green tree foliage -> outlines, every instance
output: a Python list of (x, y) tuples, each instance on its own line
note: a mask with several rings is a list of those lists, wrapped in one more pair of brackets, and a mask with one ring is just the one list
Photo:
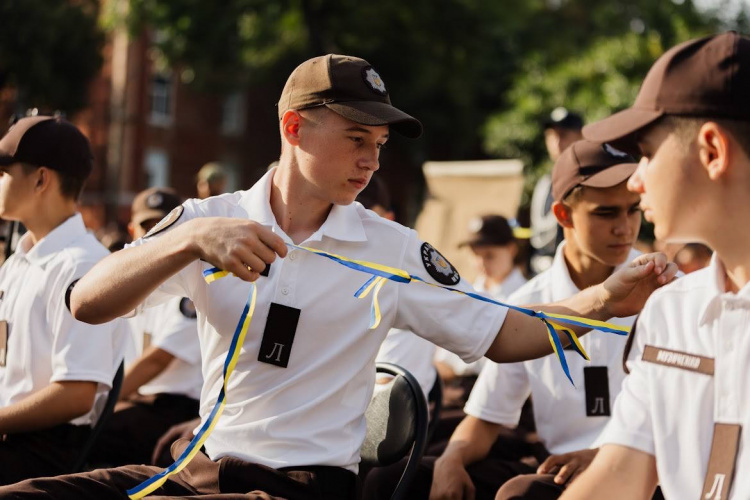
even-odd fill
[(97, 75), (102, 63), (101, 50), (105, 36), (97, 24), (98, 2), (93, 0), (4, 0), (0, 4), (0, 89), (11, 85), (18, 90), (18, 108), (37, 107), (48, 110), (60, 110), (71, 114), (87, 105), (88, 84)]

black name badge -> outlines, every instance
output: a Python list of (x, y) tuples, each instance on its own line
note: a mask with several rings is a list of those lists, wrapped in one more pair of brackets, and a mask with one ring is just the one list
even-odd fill
[(258, 357), (258, 361), (285, 368), (287, 368), (293, 343), (301, 310), (275, 303), (271, 303)]
[(610, 403), (610, 399), (608, 379), (608, 371), (607, 367), (597, 366), (592, 366), (588, 367), (584, 367), (584, 379), (586, 399), (586, 417), (607, 416), (611, 416)]

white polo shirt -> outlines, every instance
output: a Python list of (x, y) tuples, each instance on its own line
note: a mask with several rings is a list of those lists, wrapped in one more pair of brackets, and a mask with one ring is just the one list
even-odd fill
[[(473, 285), (476, 290), (498, 301), (505, 301), (515, 292), (527, 282), (526, 279), (518, 268), (514, 268), (504, 281), (498, 285), (490, 287), (486, 287), (486, 279), (483, 275), (476, 279)], [(472, 363), (468, 364), (455, 354), (442, 348), (438, 348), (435, 353), (434, 360), (445, 364), (451, 368), (455, 375), (460, 377), (465, 376), (476, 375), (480, 373), (484, 364), (487, 360), (483, 358)]]
[(396, 364), (410, 372), (417, 380), (425, 396), (429, 394), (437, 378), (437, 371), (433, 363), (434, 354), (437, 348), (434, 344), (408, 330), (394, 328), (389, 331), (377, 354), (376, 361)]
[[(605, 416), (587, 416), (584, 371), (586, 366), (607, 366), (610, 406), (619, 392), (625, 374), (622, 368), (622, 357), (627, 337), (598, 331), (593, 331), (582, 337), (580, 342), (592, 360), (588, 362), (573, 351), (565, 351), (567, 361), (575, 386), (567, 379), (555, 354), (529, 361), (502, 365), (488, 361), (477, 380), (464, 410), (467, 414), (486, 421), (512, 427), (517, 427), (524, 401), (532, 395), (536, 428), (540, 439), (551, 453), (559, 454), (592, 447), (610, 418)], [(520, 305), (546, 303), (563, 300), (580, 292), (572, 280), (563, 254), (564, 242), (558, 248), (551, 267), (531, 280), (510, 298), (509, 302)], [(608, 319), (614, 324), (632, 326), (636, 317)], [(627, 263), (636, 258), (641, 253), (631, 249)]]
[[(370, 276), (302, 250), (294, 250), (271, 265), (268, 277), (259, 277), (255, 313), (234, 373), (229, 381), (225, 411), (204, 446), (212, 460), (228, 455), (276, 468), (292, 466), (317, 465), (341, 466), (356, 472), (365, 432), (364, 414), (373, 391), (375, 376), (374, 361), (381, 343), (391, 327), (407, 329), (456, 352), (470, 363), (484, 355), (501, 327), (507, 310), (420, 283), (403, 284), (388, 282), (380, 292), (382, 319), (378, 329), (369, 330), (371, 300), (354, 298), (354, 294)], [(189, 296), (198, 310), (198, 327), (203, 359), (204, 386), (201, 396), (201, 417), (206, 420), (222, 385), (222, 368), (237, 324), (250, 292), (252, 285), (231, 276), (206, 285), (201, 272), (212, 265), (196, 260), (159, 287), (147, 302), (152, 304), (171, 296)], [(356, 204), (333, 207), (323, 226), (302, 244), (332, 253), (400, 268), (432, 282), (421, 257), (423, 245), (415, 231), (377, 216)], [(246, 218), (271, 227), (286, 241), (292, 243), (277, 224), (269, 205), (272, 169), (252, 189), (199, 201), (188, 200), (177, 225), (199, 216), (217, 216)], [(271, 302), (301, 310), (287, 369), (257, 361)], [(456, 286), (467, 291), (470, 287), (463, 281)]]
[[(725, 292), (725, 273), (723, 264), (714, 256), (709, 267), (690, 274), (655, 292), (648, 301), (640, 316), (634, 348), (637, 353), (615, 406), (612, 421), (602, 436), (602, 442), (623, 445), (655, 455), (661, 488), (666, 498), (698, 498), (701, 494), (709, 460), (715, 423), (741, 424), (740, 442), (730, 499), (750, 499), (750, 478), (744, 473), (750, 469), (750, 454), (744, 448), (750, 444), (750, 386), (746, 384), (750, 355), (750, 283), (736, 294)], [(706, 362), (713, 363), (713, 375), (701, 372), (699, 367), (705, 366)]]
[[(71, 381), (89, 381), (98, 383), (97, 393), (109, 391), (116, 366), (120, 363), (124, 338), (121, 319), (101, 325), (91, 325), (75, 320), (66, 305), (66, 293), (71, 284), (82, 277), (93, 265), (110, 253), (93, 236), (87, 233), (80, 214), (75, 214), (32, 246), (31, 235), (27, 233), (19, 241), (15, 252), (0, 268), (0, 319), (8, 322), (6, 365), (0, 367), (0, 404), (4, 407), (17, 403), (45, 388), (52, 382)], [(96, 410), (69, 422), (76, 425), (90, 424), (97, 419)]]
[(171, 354), (174, 358), (164, 371), (137, 390), (142, 395), (165, 394), (183, 395), (195, 399), (199, 399), (203, 381), (201, 369), (201, 353), (197, 330), (197, 318), (191, 300), (185, 297), (175, 297), (165, 303), (145, 310), (130, 320), (133, 326), (133, 338), (138, 357), (143, 354), (146, 341), (150, 346), (157, 347)]

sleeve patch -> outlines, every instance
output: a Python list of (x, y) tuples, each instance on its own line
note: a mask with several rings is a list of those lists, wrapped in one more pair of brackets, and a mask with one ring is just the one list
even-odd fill
[(181, 205), (174, 209), (150, 230), (143, 238), (147, 238), (155, 235), (162, 232), (170, 227), (179, 220), (184, 211), (184, 207)]
[(180, 311), (186, 318), (191, 319), (197, 319), (197, 312), (193, 302), (187, 297), (183, 297), (180, 302), (179, 307)]
[(451, 286), (458, 284), (461, 278), (458, 272), (447, 259), (428, 243), (424, 242), (421, 248), (421, 255), (423, 264), (429, 275), (439, 283), (444, 285)]

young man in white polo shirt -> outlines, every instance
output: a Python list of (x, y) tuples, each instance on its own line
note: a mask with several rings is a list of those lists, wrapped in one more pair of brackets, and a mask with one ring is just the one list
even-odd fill
[[(197, 315), (191, 300), (185, 297), (174, 297), (165, 303), (149, 309), (130, 319), (136, 355), (133, 359), (126, 359), (127, 365), (119, 402), (96, 444), (90, 463), (114, 466), (136, 463), (150, 463), (158, 440), (171, 426), (197, 418), (202, 382), (201, 355), (197, 329)], [(133, 200), (131, 219), (127, 229), (133, 239), (141, 238), (166, 215), (181, 204), (181, 199), (172, 188), (150, 188), (139, 193)]]
[(75, 204), (92, 169), (92, 157), (88, 141), (75, 126), (60, 118), (38, 116), (20, 119), (0, 141), (0, 218), (21, 221), (28, 231), (19, 241), (15, 252), (0, 269), (0, 456), (0, 484), (10, 484), (26, 478), (68, 473), (79, 458), (80, 449), (98, 415), (93, 408), (97, 395), (105, 395), (110, 388), (116, 367), (122, 358), (121, 332), (116, 332), (121, 319), (94, 327), (74, 319), (68, 306), (71, 288), (93, 265), (109, 253), (86, 230)]
[[(425, 457), (409, 498), (448, 499), (470, 492), (478, 499), (493, 499), (500, 488), (510, 480), (513, 493), (500, 498), (526, 498), (527, 490), (546, 493), (542, 498), (558, 498), (564, 484), (588, 464), (595, 454), (591, 447), (609, 419), (611, 405), (624, 377), (621, 363), (626, 337), (602, 333), (584, 337), (581, 342), (592, 362), (575, 355), (567, 358), (574, 386), (566, 379), (554, 354), (522, 363), (501, 364), (486, 362), (464, 409), (467, 415), (453, 433), (447, 447), (440, 457)], [(639, 253), (632, 248), (640, 228), (639, 196), (628, 191), (625, 183), (637, 166), (633, 158), (602, 143), (579, 141), (569, 147), (556, 161), (552, 173), (553, 210), (566, 238), (557, 249), (552, 266), (516, 291), (507, 301), (514, 304), (550, 303), (573, 296), (583, 289), (600, 284), (618, 268), (638, 257)], [(531, 447), (508, 435), (508, 430), (517, 427), (524, 403), (530, 395), (533, 401), (536, 428), (542, 447)], [(385, 470), (368, 479), (366, 486), (380, 491), (377, 498), (388, 498), (397, 478)], [(539, 459), (538, 468), (520, 460), (533, 453)], [(609, 320), (625, 326), (632, 326), (635, 317)]]
[(687, 275), (652, 296), (639, 316), (632, 366), (614, 407), (613, 418), (603, 436), (601, 450), (588, 470), (566, 491), (565, 499), (590, 498), (627, 499), (648, 498), (658, 481), (666, 499), (738, 500), (750, 498), (750, 431), (750, 386), (746, 383), (750, 353), (750, 225), (750, 93), (750, 39), (731, 32), (686, 42), (669, 50), (655, 62), (644, 81), (633, 107), (583, 130), (589, 138), (618, 141), (621, 147), (638, 148), (644, 156), (628, 187), (641, 194), (645, 218), (654, 222), (656, 238), (669, 242), (698, 241), (716, 250), (710, 267)]
[[(403, 269), (433, 283), (465, 290), (471, 289), (445, 259), (411, 230), (377, 216), (352, 202), (379, 166), (379, 154), (391, 128), (413, 138), (421, 133), (420, 122), (392, 106), (382, 79), (364, 59), (329, 54), (306, 61), (291, 74), (278, 105), (282, 150), (279, 164), (249, 190), (184, 204), (129, 248), (111, 255), (75, 287), (72, 303), (77, 316), (96, 323), (128, 313), (145, 301), (150, 306), (176, 295), (191, 297), (203, 320), (199, 322), (204, 378), (200, 415), (206, 422), (217, 394), (223, 386), (223, 368), (235, 331), (243, 331), (255, 295), (253, 318), (226, 389), (226, 408), (205, 442), (205, 454), (199, 452), (179, 473), (169, 476), (155, 493), (176, 496), (250, 492), (288, 498), (353, 498), (356, 494), (356, 473), (365, 432), (364, 414), (374, 388), (374, 360), (380, 344), (391, 327), (407, 328), (461, 355), (470, 362), (486, 354), (496, 361), (516, 361), (549, 353), (548, 329), (537, 319), (420, 283), (387, 283), (379, 293), (380, 324), (371, 329), (371, 302), (353, 297), (369, 276), (321, 256), (288, 245), (294, 243), (358, 260), (370, 261)], [(655, 288), (671, 279), (677, 267), (668, 264), (662, 254), (645, 257), (604, 283), (560, 304), (539, 307), (602, 319), (634, 313)], [(63, 498), (114, 498), (160, 471), (148, 466), (129, 466), (43, 480), (29, 480), (0, 491), (0, 499), (18, 495)], [(215, 267), (235, 274), (207, 284), (203, 274)], [(173, 448), (176, 457), (188, 445), (179, 441)]]

